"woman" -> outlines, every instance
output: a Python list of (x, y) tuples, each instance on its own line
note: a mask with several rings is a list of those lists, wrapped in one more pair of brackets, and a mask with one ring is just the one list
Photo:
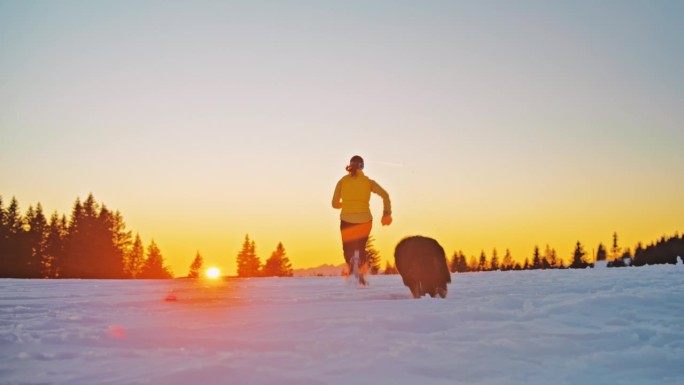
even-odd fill
[[(332, 201), (333, 208), (341, 209), (340, 220), (340, 227), (343, 245), (344, 257), (351, 273), (357, 272), (360, 284), (366, 284), (364, 276), (369, 267), (366, 258), (365, 248), (372, 226), (372, 217), (369, 204), (371, 192), (379, 195), (383, 200), (383, 215), (381, 222), (383, 226), (390, 225), (392, 221), (391, 210), (391, 204), (388, 193), (374, 181), (370, 179), (363, 173), (364, 163), (363, 158), (357, 155), (352, 157), (349, 164), (346, 168), (348, 174), (341, 178), (335, 189)], [(354, 262), (356, 252), (358, 252), (358, 265)]]

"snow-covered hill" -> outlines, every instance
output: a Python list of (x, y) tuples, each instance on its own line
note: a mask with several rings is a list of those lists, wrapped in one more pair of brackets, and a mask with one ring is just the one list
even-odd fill
[(497, 272), (454, 275), (447, 299), (412, 299), (398, 276), (372, 276), (369, 288), (357, 288), (340, 278), (316, 278), (230, 279), (218, 282), (182, 280), (156, 281), (26, 280), (0, 280), (0, 384), (14, 384), (490, 384), (684, 384), (684, 267), (670, 266), (592, 270)]

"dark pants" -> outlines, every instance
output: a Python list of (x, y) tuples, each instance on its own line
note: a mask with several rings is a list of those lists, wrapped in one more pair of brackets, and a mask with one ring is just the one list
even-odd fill
[(365, 249), (372, 226), (372, 221), (364, 223), (353, 223), (342, 221), (341, 220), (340, 229), (342, 237), (344, 256), (346, 263), (350, 265), (354, 255), (355, 251), (359, 250), (359, 266), (363, 266), (366, 262), (366, 254)]

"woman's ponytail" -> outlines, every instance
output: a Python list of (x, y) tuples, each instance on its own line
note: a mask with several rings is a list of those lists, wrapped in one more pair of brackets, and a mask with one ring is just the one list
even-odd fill
[(347, 167), (346, 165), (346, 171), (348, 171), (349, 172), (351, 176), (356, 176), (358, 170), (363, 170), (364, 166), (364, 161), (362, 157), (357, 155), (356, 155), (351, 158), (350, 163)]

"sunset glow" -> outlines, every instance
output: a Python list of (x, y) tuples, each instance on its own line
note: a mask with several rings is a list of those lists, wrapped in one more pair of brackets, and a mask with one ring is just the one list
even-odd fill
[(684, 128), (684, 80), (683, 2), (568, 2), (380, 1), (366, 2), (178, 2), (40, 2), (0, 2), (0, 36), (6, 37), (0, 52), (0, 191), (5, 209), (16, 196), (22, 215), (39, 201), (48, 216), (55, 211), (69, 217), (77, 197), (83, 200), (90, 194), (123, 216), (128, 230), (140, 234), (144, 246), (154, 240), (176, 277), (186, 276), (198, 249), (206, 266), (217, 266), (226, 277), (237, 274), (236, 258), (246, 234), (256, 243), (256, 253), (263, 264), (282, 241), (294, 269), (343, 263), (338, 211), (329, 207), (333, 190), (352, 154), (365, 158), (365, 173), (381, 185), (392, 197), (393, 225), (381, 227), (382, 201), (373, 195), (370, 206), (375, 219), (372, 234), (384, 268), (399, 240), (412, 234), (437, 238), (449, 257), (459, 249), (469, 257), (509, 250), (517, 262), (531, 257), (535, 246), (550, 246), (567, 262), (578, 239), (590, 254), (600, 243), (610, 244), (616, 231), (622, 248), (684, 231)]
[(220, 277), (220, 271), (219, 269), (215, 267), (210, 267), (212, 268), (207, 269), (206, 274), (207, 277), (211, 279), (215, 279), (219, 277)]

